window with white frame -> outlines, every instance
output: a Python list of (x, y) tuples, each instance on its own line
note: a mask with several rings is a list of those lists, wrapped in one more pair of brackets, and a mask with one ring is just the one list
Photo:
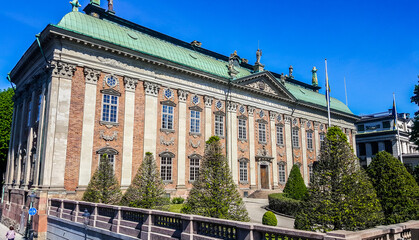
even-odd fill
[(190, 161), (190, 181), (194, 181), (198, 179), (199, 174), (199, 170), (200, 162), (199, 158), (191, 158)]
[[(112, 166), (113, 171), (115, 172), (115, 155), (110, 154), (106, 154), (106, 156), (109, 162)], [(105, 154), (101, 154), (100, 156), (100, 160), (104, 159)]]
[(240, 180), (240, 182), (247, 182), (248, 180), (248, 175), (247, 162), (245, 161), (240, 161), (239, 164)]
[(215, 135), (218, 136), (223, 136), (224, 134), (224, 127), (223, 116), (221, 115), (215, 115)]
[(313, 136), (312, 132), (307, 132), (307, 148), (309, 149), (313, 149)]
[(266, 124), (262, 123), (259, 123), (259, 142), (261, 142), (265, 143), (266, 141)]
[(279, 182), (280, 184), (284, 184), (286, 180), (286, 177), (285, 164), (280, 164), (278, 165), (279, 169), (279, 173), (278, 178), (279, 176)]
[(163, 105), (162, 106), (162, 129), (166, 129), (171, 130), (173, 129), (174, 111), (173, 106)]
[(323, 148), (325, 144), (324, 139), (325, 137), (325, 133), (324, 135), (323, 133), (319, 135), (320, 143), (321, 148)]
[(239, 139), (247, 139), (246, 121), (245, 119), (244, 119), (239, 119), (238, 122), (238, 135)]
[(277, 144), (279, 145), (283, 145), (284, 143), (283, 127), (281, 126), (277, 126), (276, 128), (277, 140)]
[(102, 121), (115, 123), (117, 122), (118, 102), (118, 96), (111, 95), (107, 94), (103, 94), (102, 116)]
[(161, 175), (161, 179), (164, 181), (171, 181), (172, 179), (172, 158), (170, 157), (161, 157), (160, 171)]
[(313, 168), (313, 164), (309, 164), (309, 181), (312, 182), (313, 182), (314, 178)]
[(293, 128), (292, 131), (292, 141), (293, 147), (299, 147), (299, 130), (297, 128)]
[(191, 110), (191, 121), (190, 132), (193, 133), (199, 133), (200, 131), (200, 112), (198, 111)]

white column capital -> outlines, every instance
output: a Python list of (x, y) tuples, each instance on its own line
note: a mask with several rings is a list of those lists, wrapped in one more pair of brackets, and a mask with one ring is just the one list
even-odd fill
[(292, 117), (288, 115), (284, 115), (284, 122), (287, 124), (292, 122)]
[(157, 96), (158, 94), (158, 93), (160, 86), (157, 84), (149, 82), (145, 81), (147, 82), (144, 82), (145, 94), (148, 95)]
[(305, 128), (307, 126), (305, 126), (308, 120), (306, 119), (300, 119), (301, 127), (301, 128)]
[(180, 102), (186, 102), (188, 94), (188, 92), (183, 90), (178, 90), (178, 98)]
[(100, 71), (95, 69), (85, 67), (84, 70), (85, 82), (87, 83), (94, 84), (96, 85), (100, 76)]
[(231, 112), (236, 112), (237, 110), (238, 103), (232, 102), (228, 102), (227, 107), (228, 111)]
[(213, 102), (213, 98), (212, 97), (204, 96), (205, 106), (206, 107), (211, 107)]
[(254, 112), (256, 108), (251, 106), (249, 106), (248, 109), (248, 115), (253, 117)]
[(76, 65), (74, 64), (67, 63), (60, 61), (53, 61), (51, 62), (52, 72), (52, 76), (54, 77), (58, 77), (71, 79), (73, 77), (76, 70)]
[(271, 111), (270, 114), (270, 119), (271, 121), (275, 121), (278, 115), (278, 113), (274, 112)]
[(135, 90), (139, 80), (135, 78), (131, 78), (126, 76), (124, 76), (124, 80), (125, 90), (128, 91), (135, 92)]

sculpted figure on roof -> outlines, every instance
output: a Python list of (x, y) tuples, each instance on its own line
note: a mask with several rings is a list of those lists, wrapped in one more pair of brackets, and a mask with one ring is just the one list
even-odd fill
[(260, 63), (260, 61), (262, 54), (262, 50), (258, 49), (256, 53), (256, 63)]
[(70, 1), (70, 3), (72, 6), (72, 11), (78, 11), (78, 8), (82, 6), (79, 4), (79, 0), (72, 0), (74, 1)]

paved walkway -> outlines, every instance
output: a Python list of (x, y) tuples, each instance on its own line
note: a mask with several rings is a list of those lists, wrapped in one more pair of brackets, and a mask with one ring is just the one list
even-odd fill
[[(4, 236), (6, 236), (6, 234), (9, 229), (9, 227), (4, 225), (1, 222), (0, 224), (0, 239), (8, 239)], [(16, 235), (15, 240), (22, 240), (24, 239), (20, 234), (16, 233)]]
[[(263, 207), (267, 205), (268, 205), (268, 199), (261, 199), (247, 198), (243, 198), (244, 201), (251, 220), (251, 222), (258, 223), (262, 223), (262, 218), (264, 214), (266, 211)], [(277, 226), (281, 227), (290, 228), (294, 228), (294, 219), (278, 215), (276, 215), (278, 221), (278, 225)]]

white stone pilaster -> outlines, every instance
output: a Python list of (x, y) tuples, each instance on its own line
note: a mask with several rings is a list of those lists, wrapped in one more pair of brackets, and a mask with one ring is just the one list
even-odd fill
[(303, 174), (303, 178), (306, 185), (308, 185), (309, 181), (308, 180), (308, 172), (307, 153), (307, 147), (306, 138), (307, 134), (305, 130), (306, 124), (307, 124), (307, 120), (303, 119), (301, 119), (301, 125), (300, 123), (301, 129), (301, 136), (302, 143), (301, 141), (302, 152), (302, 156)]
[(159, 87), (157, 84), (152, 83), (148, 82), (144, 82), (145, 94), (145, 110), (144, 117), (145, 115), (144, 126), (144, 153), (149, 152), (153, 153), (154, 156), (157, 157), (156, 148), (157, 124), (157, 120), (158, 98), (157, 98)]
[(233, 177), (233, 181), (237, 184), (239, 183), (238, 160), (238, 147), (237, 118), (237, 103), (231, 103), (231, 101), (228, 105), (227, 115), (228, 129), (227, 127), (228, 135), (227, 139), (228, 145), (228, 153), (229, 161)]
[(27, 148), (26, 150), (24, 145), (23, 147), (23, 132), (25, 128), (27, 123), (27, 119), (25, 117), (27, 113), (28, 109), (28, 101), (25, 96), (24, 98), (22, 107), (20, 115), (21, 116), (19, 124), (19, 132), (18, 143), (19, 141), (18, 148), (18, 155), (17, 168), (15, 169), (16, 173), (16, 177), (15, 182), (18, 186), (20, 183), (22, 171), (21, 167), (22, 167), (23, 156), (22, 156), (25, 151), (27, 155)]
[(275, 121), (278, 113), (270, 112), (270, 130), (271, 142), (272, 150), (271, 148), (272, 153), (272, 157), (273, 157), (272, 161), (273, 175), (273, 185), (274, 189), (278, 187), (278, 165), (277, 167), (278, 158), (276, 144), (277, 140), (276, 137), (276, 128)]
[(315, 149), (315, 157), (316, 161), (320, 160), (318, 159), (320, 152), (320, 141), (319, 130), (318, 132), (319, 128), (319, 124), (318, 122), (314, 122), (314, 133)]
[(95, 117), (96, 105), (97, 83), (100, 75), (100, 71), (92, 69), (86, 68), (84, 69), (85, 81), (85, 91), (83, 113), (83, 122), (81, 140), (81, 150), (78, 188), (82, 189), (86, 188), (90, 180), (92, 173), (93, 149), (94, 135)]
[(14, 105), (11, 130), (11, 136), (9, 142), (9, 147), (7, 161), (7, 168), (5, 178), (6, 184), (11, 184), (13, 179), (14, 161), (14, 157), (16, 149), (15, 148), (16, 130), (17, 120), (17, 116), (18, 110), (19, 112), (18, 106), (15, 101)]
[(187, 125), (187, 111), (186, 102), (188, 94), (187, 92), (182, 90), (178, 90), (178, 99), (179, 97), (178, 106), (178, 131), (177, 129), (178, 135), (178, 153), (177, 162), (178, 166), (177, 167), (178, 171), (177, 178), (178, 176), (177, 183), (177, 189), (184, 189), (186, 184), (186, 133), (188, 132)]
[(287, 177), (288, 177), (290, 172), (293, 165), (293, 155), (292, 151), (293, 151), (292, 145), (292, 141), (291, 134), (292, 136), (291, 127), (292, 121), (290, 116), (286, 116), (284, 117), (285, 121), (285, 138), (286, 144), (285, 142), (286, 148), (286, 152), (287, 160), (286, 158), (287, 170)]
[(32, 91), (30, 103), (31, 105), (30, 107), (32, 111), (30, 112), (31, 116), (27, 116), (30, 118), (30, 122), (28, 127), (29, 129), (28, 136), (26, 136), (27, 140), (27, 143), (26, 150), (27, 148), (26, 157), (24, 183), (25, 187), (29, 185), (29, 181), (31, 169), (32, 161), (31, 159), (32, 153), (33, 140), (34, 132), (33, 125), (35, 113), (36, 112), (35, 105), (35, 99), (36, 91)]
[(213, 98), (205, 96), (204, 98), (205, 102), (205, 141), (207, 141), (212, 135), (212, 109), (211, 109), (213, 101)]
[(45, 82), (42, 86), (42, 90), (40, 98), (41, 98), (41, 102), (39, 115), (38, 130), (37, 145), (37, 149), (36, 153), (37, 159), (34, 172), (34, 185), (38, 185), (40, 184), (38, 180), (39, 180), (40, 171), (41, 165), (40, 167), (41, 159), (43, 159), (42, 153), (43, 155), (43, 149), (45, 148), (43, 143), (44, 141), (44, 133), (43, 129), (45, 128), (45, 117), (44, 119), (46, 109), (45, 108), (46, 102), (46, 98), (45, 97), (47, 93), (47, 85)]
[(248, 107), (248, 117), (249, 123), (248, 121), (249, 127), (249, 147), (250, 167), (250, 180), (251, 186), (249, 186), (253, 189), (257, 189), (256, 180), (256, 176), (255, 157), (255, 132), (254, 125), (255, 127), (254, 118), (254, 112), (255, 108), (253, 107)]
[(124, 124), (123, 149), (122, 163), (121, 186), (123, 187), (127, 187), (131, 184), (132, 176), (132, 169), (133, 147), (134, 123), (135, 101), (135, 90), (139, 79), (128, 78), (130, 77), (124, 77), (125, 95), (125, 101)]

